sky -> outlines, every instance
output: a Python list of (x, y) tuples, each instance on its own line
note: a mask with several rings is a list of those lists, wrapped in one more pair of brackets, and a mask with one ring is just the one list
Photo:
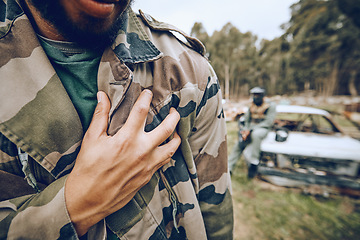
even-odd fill
[(140, 9), (144, 12), (149, 14), (156, 19), (160, 21), (169, 23), (190, 34), (191, 29), (195, 22), (201, 22), (210, 36), (215, 30), (219, 31), (226, 23), (230, 22), (235, 26), (243, 33), (249, 31), (258, 36), (258, 39), (266, 39), (271, 40), (282, 35), (283, 31), (280, 27), (280, 25), (289, 21), (291, 16), (290, 6), (299, 0), (207, 0), (134, 0), (133, 9), (136, 13)]

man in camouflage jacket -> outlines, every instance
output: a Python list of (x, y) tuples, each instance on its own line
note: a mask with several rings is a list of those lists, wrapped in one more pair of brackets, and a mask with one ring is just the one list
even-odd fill
[[(127, 239), (232, 239), (233, 217), (229, 175), (227, 169), (226, 132), (219, 85), (215, 74), (208, 62), (203, 56), (205, 52), (202, 44), (173, 27), (160, 22), (141, 12), (137, 15), (129, 8), (122, 7), (120, 12), (125, 18), (114, 42), (103, 50), (97, 73), (98, 102), (91, 125), (86, 132), (75, 107), (52, 64), (39, 41), (39, 33), (46, 33), (37, 21), (39, 16), (21, 0), (0, 0), (0, 171), (0, 239)], [(93, 15), (100, 14), (103, 18), (111, 10), (131, 1), (60, 0), (54, 2), (84, 4)], [(185, 40), (176, 39), (174, 32), (182, 34)], [(102, 6), (100, 13), (94, 12), (98, 5)]]

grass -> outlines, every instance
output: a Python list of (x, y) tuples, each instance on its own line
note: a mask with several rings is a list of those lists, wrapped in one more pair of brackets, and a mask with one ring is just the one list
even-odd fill
[[(300, 189), (279, 187), (265, 182), (258, 179), (248, 180), (246, 176), (247, 172), (243, 159), (240, 159), (235, 167), (232, 177), (233, 200), (235, 217), (235, 239), (245, 239), (250, 240), (267, 239), (272, 240), (279, 239), (292, 239), (296, 240), (307, 239), (331, 240), (346, 239), (360, 239), (360, 200), (344, 196), (332, 195), (328, 198), (318, 196), (306, 195)], [(228, 147), (229, 153), (237, 138), (237, 126), (236, 122), (227, 122), (228, 136)]]

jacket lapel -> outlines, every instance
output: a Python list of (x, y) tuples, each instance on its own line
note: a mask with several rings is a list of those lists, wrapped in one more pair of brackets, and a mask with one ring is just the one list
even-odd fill
[(0, 131), (8, 138), (24, 151), (25, 151), (38, 162), (56, 178), (65, 170), (71, 168), (71, 163), (68, 156), (72, 154), (77, 150), (83, 135), (82, 127), (77, 113), (56, 73), (40, 45), (29, 21), (24, 14), (13, 22), (12, 30), (0, 39), (0, 52), (3, 54), (1, 59), (4, 60), (0, 64), (0, 80), (2, 86), (0, 92), (0, 100), (3, 104), (0, 105)]
[(148, 62), (156, 60), (162, 57), (163, 55), (158, 49), (150, 40), (148, 36), (142, 27), (135, 13), (130, 8), (128, 12), (124, 17), (124, 24), (113, 45), (104, 52), (99, 68), (98, 75), (98, 88), (108, 94), (112, 105), (110, 112), (110, 117), (121, 103), (133, 79), (133, 69), (129, 69), (135, 64)]

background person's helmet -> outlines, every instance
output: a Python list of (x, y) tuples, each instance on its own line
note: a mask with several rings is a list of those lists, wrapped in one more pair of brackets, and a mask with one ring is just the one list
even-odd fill
[(265, 89), (264, 89), (260, 87), (255, 87), (251, 89), (250, 92), (252, 94), (260, 94), (265, 95)]
[(265, 94), (265, 90), (263, 88), (259, 87), (255, 87), (250, 90), (251, 95), (252, 93), (253, 95), (253, 103), (258, 106), (261, 106), (259, 105), (263, 104), (263, 99)]

